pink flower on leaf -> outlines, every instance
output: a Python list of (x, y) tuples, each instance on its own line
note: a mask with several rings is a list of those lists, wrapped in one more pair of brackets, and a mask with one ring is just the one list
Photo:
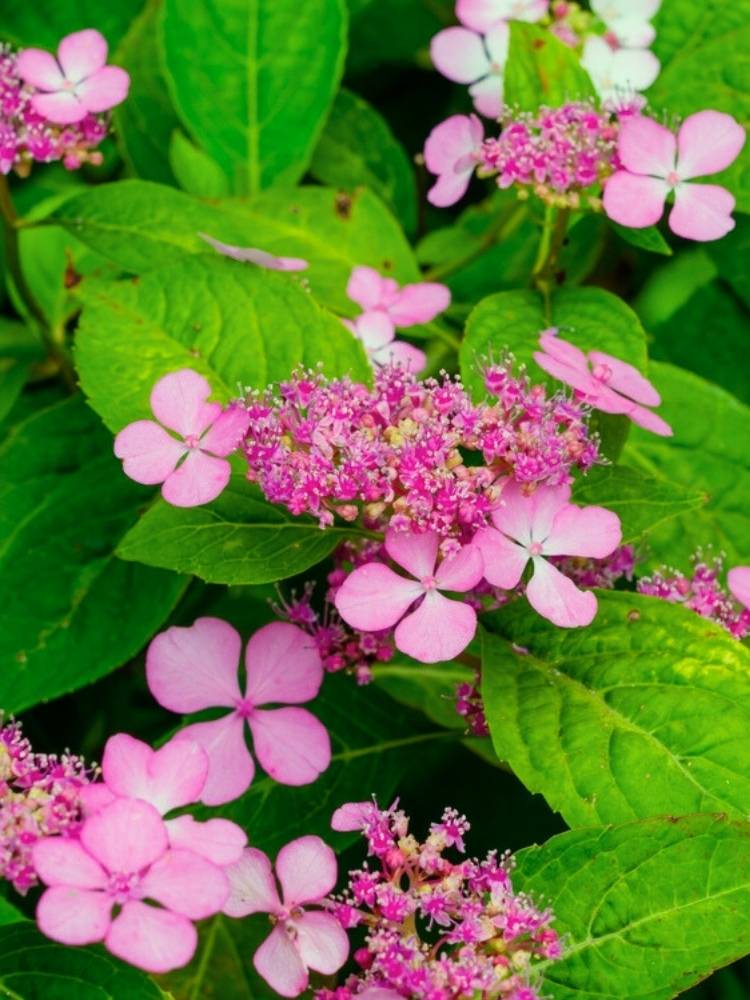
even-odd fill
[[(199, 618), (190, 628), (171, 627), (154, 638), (149, 647), (146, 662), (147, 681), (152, 694), (161, 705), (174, 712), (191, 713), (214, 707), (228, 708), (232, 711), (217, 720), (190, 724), (178, 736), (202, 745), (209, 759), (208, 776), (200, 798), (206, 805), (216, 805), (236, 799), (253, 781), (255, 766), (245, 741), (245, 724), (250, 727), (256, 758), (271, 777), (286, 785), (305, 785), (315, 780), (330, 764), (331, 749), (327, 730), (309, 711), (295, 706), (315, 698), (324, 679), (321, 658), (310, 637), (295, 625), (277, 622), (262, 627), (250, 638), (245, 652), (246, 684), (244, 695), (240, 690), (238, 678), (242, 639), (233, 627), (218, 618)], [(268, 708), (264, 706), (282, 703), (286, 707)]]
[(575, 389), (578, 397), (584, 402), (606, 413), (627, 415), (635, 424), (662, 436), (672, 436), (672, 427), (648, 408), (660, 405), (661, 397), (652, 384), (631, 365), (603, 352), (593, 351), (586, 353), (558, 336), (552, 329), (542, 332), (539, 342), (544, 351), (533, 353), (534, 360), (544, 371)]
[[(430, 663), (452, 659), (468, 645), (476, 630), (476, 612), (469, 604), (442, 596), (441, 590), (465, 592), (475, 587), (482, 577), (482, 557), (475, 545), (464, 546), (457, 554), (443, 559), (436, 568), (440, 538), (436, 532), (414, 533), (389, 529), (385, 538), (385, 548), (391, 559), (410, 574), (410, 578), (399, 575), (383, 563), (371, 562), (357, 568), (350, 574), (336, 593), (335, 604), (340, 616), (352, 627), (369, 631), (378, 631), (396, 626), (394, 638), (398, 649), (420, 661)], [(421, 599), (416, 610), (409, 611), (412, 604)]]
[(62, 39), (57, 49), (57, 59), (45, 50), (30, 48), (20, 52), (17, 61), (17, 72), (22, 79), (40, 91), (32, 96), (32, 105), (38, 114), (56, 124), (73, 124), (81, 121), (90, 113), (104, 112), (121, 103), (127, 97), (130, 80), (128, 73), (119, 67), (106, 65), (108, 50), (107, 42), (97, 30), (87, 29), (69, 35)]
[(335, 916), (319, 909), (308, 909), (320, 903), (334, 887), (338, 876), (335, 853), (318, 836), (303, 836), (285, 845), (276, 856), (276, 874), (282, 890), (279, 894), (270, 859), (260, 850), (248, 848), (239, 861), (226, 870), (232, 890), (223, 911), (233, 918), (260, 912), (268, 913), (275, 922), (273, 931), (255, 953), (254, 964), (257, 971), (279, 995), (294, 998), (307, 989), (309, 968), (328, 976), (334, 974), (346, 961), (349, 951), (348, 936)]
[[(139, 420), (128, 425), (115, 437), (114, 448), (116, 456), (123, 460), (123, 469), (130, 478), (144, 485), (162, 484), (162, 497), (174, 506), (187, 507), (208, 503), (215, 499), (229, 483), (232, 468), (226, 458), (238, 447), (249, 425), (249, 415), (241, 406), (233, 405), (223, 410), (220, 404), (205, 402), (211, 393), (211, 387), (205, 378), (192, 370), (185, 369), (166, 375), (154, 384), (150, 398), (151, 408), (159, 423), (149, 420)], [(168, 433), (164, 427), (176, 432), (179, 439)]]
[(518, 587), (527, 562), (533, 562), (533, 574), (526, 587), (527, 600), (539, 614), (561, 627), (576, 627), (589, 625), (596, 615), (597, 603), (593, 593), (579, 590), (573, 582), (547, 561), (546, 557), (565, 555), (599, 558), (609, 555), (621, 543), (620, 519), (612, 512), (597, 506), (582, 508), (570, 504), (570, 486), (539, 486), (531, 495), (525, 495), (521, 486), (513, 480), (509, 480), (502, 491), (502, 505), (491, 514), (494, 527), (481, 529), (472, 541), (483, 553), (485, 579), (493, 585), (506, 589)]
[[(83, 822), (79, 840), (56, 837), (42, 839), (33, 846), (33, 861), (40, 878), (48, 887), (39, 900), (36, 916), (40, 930), (49, 937), (66, 945), (83, 945), (101, 941), (112, 954), (151, 973), (164, 973), (184, 965), (193, 957), (198, 938), (192, 922), (219, 912), (229, 896), (229, 885), (223, 870), (192, 851), (170, 849), (166, 827), (155, 809), (145, 802), (131, 799), (117, 799)], [(113, 908), (120, 908), (113, 919)]]
[(502, 21), (483, 35), (464, 27), (449, 27), (433, 37), (430, 50), (433, 63), (442, 75), (457, 83), (470, 84), (469, 91), (477, 111), (489, 118), (497, 118), (503, 109), (503, 75), (508, 56), (510, 33), (508, 25)]
[(588, 73), (596, 91), (605, 107), (641, 107), (646, 101), (642, 98), (637, 101), (635, 97), (652, 85), (658, 76), (660, 68), (659, 60), (650, 50), (643, 48), (627, 49), (611, 46), (603, 36), (591, 35), (586, 39), (580, 63)]
[(718, 185), (689, 183), (695, 178), (725, 170), (737, 158), (745, 142), (745, 130), (731, 115), (711, 110), (705, 110), (687, 117), (676, 134), (644, 115), (621, 121), (618, 143), (618, 155), (624, 169), (619, 170), (606, 180), (603, 201), (606, 214), (616, 222), (632, 228), (641, 228), (653, 225), (661, 218), (667, 196), (674, 192), (674, 204), (668, 219), (670, 228), (679, 236), (698, 241), (718, 240), (735, 227), (731, 214), (736, 201), (729, 191)]
[(466, 193), (472, 174), (482, 159), (482, 146), (484, 135), (482, 123), (476, 115), (453, 115), (432, 129), (425, 143), (424, 154), (426, 168), (439, 178), (427, 194), (428, 202), (439, 207), (447, 207), (458, 201)]
[(729, 588), (732, 594), (737, 601), (750, 611), (750, 566), (740, 566), (732, 569), (728, 572), (727, 579)]
[(297, 258), (277, 256), (257, 248), (236, 246), (222, 242), (200, 231), (197, 235), (216, 250), (220, 254), (240, 262), (251, 263), (266, 269), (279, 271), (290, 272), (305, 270), (309, 267), (309, 262), (303, 259)]

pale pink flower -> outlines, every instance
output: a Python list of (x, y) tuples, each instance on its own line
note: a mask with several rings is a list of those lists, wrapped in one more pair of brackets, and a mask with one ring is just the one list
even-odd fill
[[(139, 799), (152, 805), (162, 817), (173, 810), (199, 801), (208, 776), (209, 760), (203, 747), (181, 735), (172, 739), (156, 751), (147, 744), (125, 733), (111, 736), (106, 743), (101, 767), (103, 781), (89, 784), (82, 789), (81, 798), (84, 814), (91, 815), (118, 798)], [(171, 847), (191, 850), (220, 866), (230, 864), (238, 859), (247, 843), (247, 836), (237, 824), (222, 818), (213, 818), (201, 823), (188, 814), (164, 821)]]
[(379, 810), (373, 801), (363, 801), (346, 803), (334, 811), (331, 821), (331, 828), (338, 832), (347, 832), (364, 829), (370, 820), (379, 814)]
[(41, 92), (33, 95), (32, 104), (37, 113), (56, 124), (73, 124), (81, 121), (90, 113), (104, 112), (121, 103), (127, 97), (130, 80), (128, 73), (120, 67), (106, 65), (108, 47), (105, 38), (95, 29), (86, 29), (69, 35), (62, 39), (57, 49), (57, 59), (46, 51), (33, 48), (22, 50), (17, 58), (17, 71), (20, 77)]
[(650, 46), (656, 35), (655, 30), (650, 22), (660, 7), (662, 0), (591, 0), (591, 9), (600, 19), (614, 38), (618, 46), (626, 48), (644, 48)]
[(480, 32), (486, 32), (501, 22), (512, 20), (535, 22), (544, 17), (548, 9), (548, 0), (456, 0), (456, 15), (459, 21), (466, 26)]
[[(249, 425), (249, 415), (245, 409), (235, 404), (223, 410), (220, 404), (205, 402), (212, 391), (207, 379), (190, 369), (183, 369), (164, 376), (154, 384), (150, 398), (151, 409), (159, 423), (149, 420), (134, 421), (119, 432), (114, 441), (114, 454), (123, 461), (124, 472), (132, 479), (144, 485), (162, 484), (162, 497), (174, 506), (189, 507), (210, 502), (218, 496), (230, 481), (231, 467), (226, 458), (238, 447)], [(176, 432), (180, 439), (175, 438), (160, 425)]]
[[(248, 642), (245, 654), (246, 684), (244, 695), (239, 688), (238, 673), (242, 645), (240, 636), (232, 626), (217, 618), (202, 617), (190, 627), (172, 627), (154, 637), (149, 647), (146, 660), (147, 685), (158, 702), (172, 712), (191, 713), (214, 707), (230, 708), (230, 713), (216, 720), (189, 725), (178, 734), (204, 747), (209, 759), (208, 776), (200, 798), (207, 805), (218, 805), (238, 797), (250, 786), (256, 768), (245, 741), (245, 723), (250, 727), (256, 756), (267, 773), (282, 784), (303, 785), (313, 781), (330, 765), (330, 742), (326, 728), (308, 711), (294, 706), (315, 698), (324, 679), (321, 658), (309, 635), (293, 625), (276, 621), (257, 630)], [(286, 707), (265, 709), (261, 706), (281, 703)]]
[[(443, 559), (436, 568), (440, 538), (436, 532), (415, 533), (388, 529), (385, 538), (385, 551), (395, 563), (411, 574), (411, 578), (400, 576), (383, 563), (371, 562), (359, 567), (350, 573), (336, 593), (335, 604), (340, 616), (352, 627), (369, 631), (378, 631), (396, 626), (394, 637), (397, 649), (421, 661), (430, 663), (452, 659), (468, 645), (476, 630), (476, 612), (469, 604), (442, 596), (441, 590), (465, 592), (475, 587), (482, 577), (482, 556), (474, 545), (466, 545), (454, 555)], [(412, 603), (422, 599), (416, 610), (409, 611)]]
[(632, 102), (632, 98), (652, 85), (658, 76), (660, 69), (659, 59), (649, 50), (644, 48), (627, 49), (621, 48), (613, 48), (603, 37), (591, 35), (586, 40), (581, 58), (581, 64), (589, 74), (595, 89), (605, 106), (610, 105), (615, 107)]
[(728, 573), (727, 578), (729, 589), (736, 600), (746, 608), (750, 610), (750, 566), (742, 566), (731, 569)]
[(427, 198), (434, 206), (445, 207), (454, 204), (463, 196), (467, 189), (473, 172), (482, 159), (482, 146), (484, 135), (482, 123), (476, 115), (453, 115), (435, 127), (427, 138), (424, 149), (425, 166), (432, 173), (438, 175), (438, 179), (428, 193)]
[(470, 85), (469, 90), (477, 111), (489, 118), (497, 118), (503, 109), (503, 80), (504, 68), (507, 61), (510, 35), (509, 28), (505, 22), (501, 22), (483, 35), (464, 27), (450, 27), (436, 34), (431, 41), (431, 56), (433, 63), (440, 73), (452, 81)]
[[(39, 900), (36, 915), (40, 930), (47, 936), (66, 945), (84, 945), (101, 941), (112, 954), (151, 973), (164, 973), (184, 965), (193, 957), (198, 938), (192, 922), (219, 912), (229, 896), (229, 884), (222, 869), (191, 851), (170, 849), (166, 827), (156, 810), (145, 802), (132, 799), (118, 799), (84, 821), (79, 840), (56, 837), (41, 839), (33, 848), (34, 866), (47, 888)], [(119, 910), (113, 919), (113, 907)]]
[(672, 427), (648, 408), (660, 405), (661, 397), (655, 388), (635, 367), (608, 354), (597, 351), (584, 352), (559, 336), (552, 330), (546, 330), (541, 334), (539, 342), (544, 352), (534, 352), (534, 360), (547, 373), (574, 388), (581, 401), (603, 412), (626, 415), (636, 424), (662, 436), (672, 436)]
[(270, 860), (262, 851), (248, 847), (240, 860), (227, 869), (231, 890), (223, 912), (232, 917), (241, 917), (260, 912), (268, 913), (276, 926), (255, 953), (254, 964), (256, 970), (279, 995), (294, 998), (307, 989), (309, 968), (328, 976), (334, 974), (346, 961), (349, 951), (348, 937), (336, 917), (320, 909), (308, 909), (317, 904), (334, 888), (337, 877), (337, 864), (334, 852), (318, 836), (303, 836), (281, 847), (276, 860), (276, 874), (281, 887), (280, 897)]
[(737, 158), (745, 142), (745, 129), (730, 115), (709, 109), (686, 117), (676, 136), (667, 128), (642, 115), (621, 121), (618, 143), (618, 155), (624, 169), (619, 170), (606, 180), (603, 199), (606, 214), (620, 224), (636, 229), (654, 225), (661, 217), (668, 194), (674, 191), (674, 204), (667, 222), (674, 233), (685, 238), (700, 241), (718, 240), (735, 227), (731, 214), (736, 201), (730, 192), (718, 185), (688, 183), (691, 179), (724, 170)]
[(309, 268), (309, 261), (299, 258), (277, 256), (257, 248), (236, 246), (222, 242), (205, 233), (199, 232), (198, 236), (213, 247), (218, 253), (240, 262), (249, 262), (266, 269), (281, 271), (300, 271)]
[(502, 505), (491, 514), (494, 527), (481, 529), (474, 537), (473, 544), (480, 548), (484, 561), (484, 575), (489, 584), (511, 590), (520, 583), (526, 565), (531, 559), (534, 572), (526, 587), (527, 600), (539, 614), (561, 627), (576, 627), (589, 625), (596, 614), (597, 602), (593, 592), (580, 590), (545, 558), (563, 555), (599, 558), (609, 555), (621, 543), (620, 519), (612, 512), (597, 506), (581, 508), (570, 503), (570, 486), (539, 486), (531, 495), (524, 494), (522, 486), (510, 479), (502, 491)]

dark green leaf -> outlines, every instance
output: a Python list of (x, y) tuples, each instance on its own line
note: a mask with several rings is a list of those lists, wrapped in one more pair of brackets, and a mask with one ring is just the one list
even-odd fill
[(21, 0), (14, 0), (3, 5), (1, 31), (3, 37), (22, 47), (36, 46), (55, 51), (62, 37), (72, 32), (94, 27), (105, 36), (111, 48), (115, 46), (143, 5), (144, 0), (119, 0), (115, 3), (105, 5), (99, 0), (78, 0), (74, 3), (62, 3), (58, 0), (37, 0), (33, 3), (26, 3)]
[(672, 256), (673, 251), (657, 227), (653, 226), (642, 229), (635, 229), (622, 226), (616, 223), (610, 223), (619, 237), (626, 243), (643, 250), (665, 256)]

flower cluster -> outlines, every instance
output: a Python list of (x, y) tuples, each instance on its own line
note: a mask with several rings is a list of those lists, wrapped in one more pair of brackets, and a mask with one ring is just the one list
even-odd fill
[(316, 991), (316, 1000), (350, 1000), (355, 997), (429, 997), (435, 1000), (467, 1000), (476, 996), (514, 1000), (539, 1000), (538, 962), (557, 959), (561, 953), (560, 941), (552, 926), (552, 912), (539, 909), (530, 898), (514, 892), (511, 879), (512, 859), (492, 852), (483, 860), (450, 860), (444, 855), (450, 847), (463, 855), (469, 823), (453, 809), (446, 809), (439, 823), (432, 823), (428, 837), (421, 844), (409, 830), (409, 819), (395, 804), (385, 811), (372, 802), (343, 805), (334, 815), (332, 825), (336, 830), (361, 829), (376, 865), (365, 864), (361, 869), (350, 871), (347, 891), (332, 905), (332, 911), (346, 929), (363, 928), (366, 934), (363, 946), (353, 953), (362, 973), (351, 975), (340, 989)]
[(636, 559), (633, 547), (629, 545), (624, 545), (615, 549), (609, 556), (599, 559), (575, 557), (553, 557), (551, 561), (564, 575), (574, 581), (577, 586), (589, 588), (612, 589), (619, 580), (632, 581)]
[(81, 822), (81, 793), (91, 779), (82, 758), (66, 754), (60, 757), (34, 752), (28, 740), (24, 737), (19, 723), (11, 722), (0, 728), (0, 877), (9, 881), (19, 893), (25, 893), (38, 882), (32, 858), (32, 848), (42, 838), (55, 835), (76, 836)]
[(125, 99), (129, 84), (128, 74), (118, 67), (106, 66), (107, 43), (97, 31), (85, 30), (68, 36), (61, 41), (56, 59), (48, 53), (33, 48), (15, 52), (6, 46), (0, 46), (0, 173), (7, 174), (12, 170), (25, 177), (34, 162), (47, 163), (59, 160), (70, 171), (87, 162), (99, 165), (102, 155), (95, 149), (108, 134), (109, 124), (105, 112)]

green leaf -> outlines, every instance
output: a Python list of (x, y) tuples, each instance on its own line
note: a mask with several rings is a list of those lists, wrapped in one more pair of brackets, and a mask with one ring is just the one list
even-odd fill
[(202, 150), (185, 137), (181, 131), (175, 130), (172, 136), (169, 151), (170, 164), (180, 186), (188, 193), (199, 197), (220, 198), (229, 194), (229, 181), (219, 165)]
[(45, 356), (38, 338), (25, 324), (0, 316), (0, 424), (5, 420), (21, 393), (28, 377), (33, 362), (38, 361)]
[(167, 1000), (167, 995), (144, 973), (122, 962), (101, 947), (73, 948), (58, 944), (43, 936), (29, 920), (0, 927), (0, 993), (12, 1000), (67, 1000), (72, 997), (83, 1000)]
[(78, 292), (85, 305), (77, 334), (75, 358), (82, 388), (107, 425), (116, 432), (131, 420), (150, 417), (149, 395), (154, 382), (169, 371), (189, 366), (205, 375), (222, 402), (238, 396), (238, 386), (261, 388), (287, 377), (301, 363), (311, 367), (322, 361), (324, 370), (333, 376), (347, 373), (367, 381), (370, 371), (361, 345), (336, 318), (321, 309), (293, 278), (215, 256), (183, 259), (180, 264), (148, 274), (136, 282), (82, 282)]
[(391, 208), (407, 233), (414, 233), (417, 220), (417, 197), (414, 170), (403, 148), (393, 134), (387, 122), (366, 100), (343, 88), (337, 96), (327, 123), (316, 147), (310, 167), (311, 173), (324, 184), (351, 190), (359, 185), (369, 187)]
[(197, 576), (208, 582), (226, 584), (257, 584), (277, 581), (297, 574), (320, 562), (341, 542), (352, 536), (352, 531), (335, 527), (322, 530), (310, 518), (296, 517), (268, 503), (241, 477), (236, 477), (218, 499), (211, 504), (192, 508), (175, 508), (160, 499), (149, 509), (119, 544), (117, 553), (121, 558)]
[(499, 357), (507, 348), (513, 353), (518, 363), (529, 364), (532, 378), (536, 381), (548, 378), (533, 360), (533, 353), (539, 349), (538, 341), (540, 332), (551, 325), (559, 328), (561, 336), (585, 350), (599, 350), (613, 355), (632, 364), (643, 372), (646, 367), (646, 335), (636, 314), (618, 297), (599, 288), (563, 288), (553, 296), (551, 322), (546, 321), (541, 297), (532, 290), (501, 292), (483, 299), (470, 314), (459, 355), (463, 380), (476, 398), (484, 398), (484, 389), (481, 368), (482, 359), (490, 356)]
[(710, 257), (718, 268), (724, 281), (728, 282), (734, 292), (742, 301), (746, 307), (750, 308), (750, 288), (746, 280), (745, 265), (750, 249), (750, 216), (737, 214), (736, 227), (722, 239), (706, 244), (706, 249)]
[(0, 533), (4, 539), (0, 553), (0, 706), (13, 713), (82, 687), (112, 671), (136, 654), (165, 620), (187, 583), (170, 573), (118, 562), (113, 555), (114, 546), (135, 520), (145, 492), (123, 475), (111, 451), (111, 439), (79, 396), (40, 411), (13, 428), (0, 449)]
[(58, 0), (37, 0), (33, 3), (14, 2), (3, 4), (2, 37), (22, 47), (38, 46), (55, 52), (61, 38), (72, 32), (94, 27), (103, 34), (112, 49), (126, 32), (132, 20), (143, 6), (144, 0), (120, 0), (116, 3), (104, 4), (99, 0), (77, 0), (73, 3), (62, 3)]
[(750, 951), (750, 923), (744, 917), (750, 905), (750, 826), (713, 816), (651, 818), (610, 828), (566, 832), (537, 847), (528, 848), (517, 855), (518, 866), (513, 875), (514, 888), (546, 898), (555, 913), (555, 928), (564, 935), (562, 960), (546, 964), (544, 990), (557, 1000), (670, 1000), (712, 972)]
[(666, 812), (723, 811), (734, 817), (750, 813), (750, 651), (714, 624), (688, 610), (652, 597), (624, 592), (600, 591), (598, 615), (590, 627), (573, 631), (559, 629), (537, 615), (523, 599), (515, 602), (485, 620), (497, 634), (484, 633), (482, 682), (485, 708), (495, 750), (532, 792), (540, 792), (571, 826), (624, 821)]
[(651, 273), (635, 299), (634, 306), (645, 327), (649, 329), (669, 319), (678, 309), (682, 307), (697, 290), (711, 281), (717, 274), (717, 268), (704, 246), (682, 251), (670, 261), (657, 268)]
[(658, 412), (673, 426), (674, 438), (660, 438), (634, 426), (623, 456), (624, 461), (651, 475), (662, 476), (691, 490), (704, 491), (708, 496), (707, 505), (662, 526), (650, 536), (651, 565), (667, 562), (687, 571), (690, 554), (700, 547), (713, 545), (715, 551), (725, 551), (730, 565), (750, 562), (750, 464), (746, 442), (750, 439), (750, 409), (723, 390), (686, 371), (654, 361), (649, 372), (664, 401)]
[(673, 256), (672, 249), (662, 234), (656, 226), (650, 226), (643, 229), (635, 229), (626, 227), (610, 221), (610, 224), (620, 239), (633, 246), (650, 252), (665, 256)]
[(0, 897), (0, 925), (5, 925), (19, 922), (24, 919), (23, 914), (5, 898)]
[(534, 111), (543, 106), (556, 107), (570, 100), (580, 100), (594, 97), (593, 85), (586, 71), (581, 67), (578, 54), (553, 35), (548, 28), (516, 21), (510, 21), (510, 48), (504, 76), (504, 101), (512, 107)]
[(648, 476), (634, 469), (617, 465), (609, 465), (592, 469), (575, 483), (573, 494), (574, 501), (581, 505), (599, 505), (611, 510), (620, 517), (623, 534), (622, 540), (623, 544), (637, 541), (666, 521), (701, 507), (706, 501), (706, 496), (687, 487), (674, 484), (666, 480)]
[[(346, 37), (346, 18), (342, 0), (236, 0), (166, 0), (163, 33), (165, 65), (178, 113), (194, 138), (230, 177), (235, 193), (255, 193), (272, 185), (295, 183), (305, 172), (343, 72)], [(217, 105), (217, 81), (221, 81), (221, 97)]]

